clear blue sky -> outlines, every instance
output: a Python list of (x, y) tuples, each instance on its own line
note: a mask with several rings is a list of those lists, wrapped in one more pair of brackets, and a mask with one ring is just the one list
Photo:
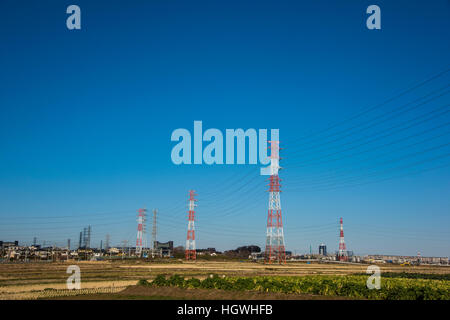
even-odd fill
[[(202, 120), (204, 128), (279, 128), (282, 145), (282, 201), (286, 249), (298, 252), (315, 251), (323, 241), (331, 253), (338, 248), (338, 218), (343, 217), (347, 248), (357, 253), (450, 255), (450, 146), (449, 108), (450, 58), (450, 1), (192, 1), (0, 1), (0, 240), (31, 243), (35, 235), (40, 243), (64, 245), (69, 237), (75, 247), (81, 228), (92, 224), (94, 247), (109, 233), (113, 245), (125, 240), (135, 243), (137, 208), (159, 209), (158, 240), (184, 245), (186, 236), (188, 189), (198, 191), (197, 246), (223, 250), (253, 244), (264, 246), (268, 197), (265, 177), (259, 176), (259, 165), (174, 166), (170, 158), (172, 130), (179, 128), (193, 129), (193, 120)], [(66, 28), (66, 7), (72, 3), (82, 7), (82, 30), (70, 31)], [(381, 7), (382, 30), (367, 30), (365, 9), (373, 3)]]

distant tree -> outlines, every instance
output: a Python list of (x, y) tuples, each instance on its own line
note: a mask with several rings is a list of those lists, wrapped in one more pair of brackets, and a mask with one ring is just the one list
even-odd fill
[(176, 246), (178, 247), (174, 247), (173, 251), (175, 252), (173, 253), (183, 253), (185, 252), (185, 248), (182, 246)]
[(248, 258), (249, 255), (254, 252), (258, 253), (261, 252), (261, 248), (259, 246), (253, 245), (249, 245), (251, 246), (246, 246), (238, 247), (237, 249), (233, 250), (229, 250), (224, 252), (225, 255), (230, 257), (247, 258)]

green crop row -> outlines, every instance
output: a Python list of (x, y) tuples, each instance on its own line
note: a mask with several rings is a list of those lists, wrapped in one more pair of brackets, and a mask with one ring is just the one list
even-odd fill
[(268, 277), (264, 276), (252, 277), (221, 277), (214, 275), (208, 278), (201, 280), (195, 278), (185, 279), (182, 276), (174, 275), (169, 278), (159, 274), (151, 283), (144, 280), (139, 281), (139, 285), (160, 286), (175, 286), (183, 288), (196, 288), (246, 291), (275, 292), (293, 294), (307, 294), (341, 296), (364, 299), (407, 300), (450, 300), (450, 281), (444, 280), (415, 279), (399, 278), (381, 278), (381, 289), (367, 289), (366, 283), (369, 275), (327, 276), (322, 276), (316, 275), (312, 276), (292, 277), (282, 276)]
[[(450, 274), (442, 274), (422, 273), (418, 273), (396, 272), (383, 272), (382, 275), (383, 278), (398, 278), (419, 279), (423, 279), (442, 280), (446, 280), (450, 281)], [(365, 273), (361, 273), (360, 275), (365, 275)]]

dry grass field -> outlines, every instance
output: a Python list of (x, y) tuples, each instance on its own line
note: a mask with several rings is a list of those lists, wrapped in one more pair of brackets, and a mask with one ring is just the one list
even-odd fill
[[(178, 260), (169, 262), (119, 261), (76, 262), (58, 263), (0, 264), (0, 299), (27, 299), (54, 298), (72, 295), (89, 295), (103, 293), (118, 293), (135, 284), (141, 279), (151, 280), (160, 274), (169, 275), (179, 274), (188, 277), (203, 279), (212, 274), (231, 276), (268, 276), (272, 275), (283, 276), (322, 275), (340, 275), (364, 273), (368, 265), (323, 263), (314, 263), (308, 264), (300, 262), (293, 262), (286, 265), (266, 265), (254, 262), (207, 261), (187, 262)], [(398, 272), (440, 274), (450, 274), (450, 267), (428, 266), (406, 266), (390, 265), (380, 265), (381, 272)], [(72, 264), (77, 264), (81, 270), (81, 290), (74, 290), (70, 291), (66, 289), (66, 280), (71, 275), (66, 273), (67, 267)]]

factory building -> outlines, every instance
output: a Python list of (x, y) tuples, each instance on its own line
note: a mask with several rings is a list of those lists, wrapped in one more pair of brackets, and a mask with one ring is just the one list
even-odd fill
[(327, 254), (327, 249), (326, 245), (322, 243), (322, 244), (319, 245), (319, 255), (321, 255), (326, 256)]
[(12, 242), (0, 241), (0, 248), (4, 248), (13, 247), (17, 247), (19, 246), (19, 242), (17, 241)]
[(173, 241), (169, 241), (164, 243), (157, 241), (155, 241), (154, 246), (156, 252), (161, 253), (162, 256), (170, 256), (173, 252)]

